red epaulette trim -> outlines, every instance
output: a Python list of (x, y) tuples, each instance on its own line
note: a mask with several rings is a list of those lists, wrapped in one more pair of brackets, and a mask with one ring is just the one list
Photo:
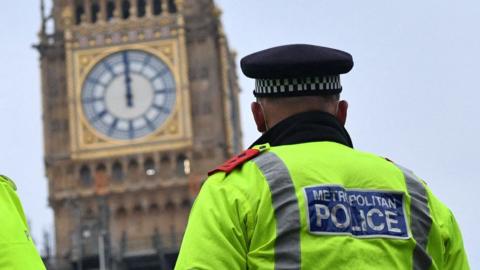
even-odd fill
[(226, 161), (226, 162), (215, 169), (209, 172), (208, 173), (209, 176), (213, 175), (213, 174), (221, 171), (227, 173), (227, 174), (234, 170), (235, 168), (249, 160), (257, 156), (261, 153), (261, 151), (256, 149), (247, 149), (247, 150), (236, 156)]

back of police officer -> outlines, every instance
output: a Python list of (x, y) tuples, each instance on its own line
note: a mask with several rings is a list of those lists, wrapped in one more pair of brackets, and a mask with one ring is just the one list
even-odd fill
[(176, 269), (469, 269), (459, 229), (450, 210), (435, 197), (427, 186), (410, 171), (381, 157), (355, 150), (344, 126), (347, 115), (348, 103), (338, 100), (341, 91), (340, 74), (348, 73), (354, 64), (349, 53), (323, 47), (308, 45), (289, 45), (269, 49), (245, 57), (242, 61), (242, 71), (249, 77), (256, 79), (254, 94), (258, 100), (252, 104), (252, 111), (258, 130), (264, 134), (249, 149), (211, 172), (193, 207), (177, 263)]

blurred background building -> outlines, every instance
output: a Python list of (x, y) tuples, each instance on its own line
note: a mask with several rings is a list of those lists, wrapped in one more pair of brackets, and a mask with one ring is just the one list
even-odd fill
[(220, 11), (211, 0), (53, 0), (53, 9), (46, 11), (42, 0), (42, 23), (37, 48), (40, 55), (42, 85), (45, 164), (49, 185), (49, 203), (54, 211), (55, 233), (55, 247), (46, 247), (47, 253), (45, 259), (49, 269), (172, 269), (174, 264), (193, 200), (207, 171), (242, 149), (242, 138), (239, 117), (239, 89), (235, 66), (235, 55), (230, 49), (220, 21)]

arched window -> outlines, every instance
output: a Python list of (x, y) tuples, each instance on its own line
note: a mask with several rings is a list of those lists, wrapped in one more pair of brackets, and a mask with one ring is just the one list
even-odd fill
[(107, 21), (110, 21), (114, 16), (115, 6), (115, 2), (111, 0), (107, 2), (107, 11), (106, 13), (107, 17)]
[(175, 209), (175, 205), (174, 204), (172, 201), (168, 201), (166, 205), (165, 204), (165, 209), (168, 211), (173, 211)]
[(97, 191), (104, 190), (109, 184), (108, 177), (106, 173), (106, 166), (102, 163), (100, 163), (96, 166), (95, 171), (94, 180), (95, 184), (95, 188)]
[(160, 15), (162, 11), (162, 9), (161, 0), (154, 0), (153, 3), (153, 14), (156, 15)]
[(168, 9), (169, 13), (171, 13), (172, 14), (177, 12), (177, 7), (175, 1), (176, 0), (168, 0)]
[(112, 178), (116, 181), (121, 182), (119, 181), (123, 181), (124, 177), (123, 167), (121, 163), (117, 161), (113, 164), (112, 169)]
[(82, 22), (82, 18), (85, 12), (83, 5), (84, 4), (80, 4), (76, 6), (75, 16), (76, 20), (75, 21), (77, 25), (81, 23)]
[(150, 214), (151, 212), (152, 214), (160, 212), (159, 211), (159, 207), (157, 203), (153, 203), (151, 204), (150, 205), (148, 210)]
[(170, 164), (171, 160), (170, 161), (170, 156), (166, 154), (165, 154), (161, 156), (160, 161), (161, 166), (168, 166)]
[(140, 203), (137, 203), (133, 208), (133, 214), (137, 214), (138, 215), (143, 213), (143, 208)]
[(136, 159), (135, 158), (131, 158), (128, 163), (127, 168), (126, 174), (128, 175), (128, 180), (138, 180), (139, 166), (139, 165)]
[(145, 174), (149, 176), (152, 176), (156, 174), (155, 161), (150, 157), (146, 159), (144, 163)]
[(137, 17), (144, 17), (146, 13), (146, 1), (144, 0), (137, 0)]
[(128, 19), (130, 16), (130, 1), (128, 0), (123, 0), (122, 3), (122, 18), (124, 19)]
[(89, 186), (91, 185), (93, 181), (92, 174), (90, 169), (87, 165), (83, 165), (80, 169), (80, 177), (81, 183), (85, 186)]
[(93, 3), (91, 6), (91, 17), (92, 15), (91, 21), (92, 23), (96, 23), (98, 19), (98, 13), (100, 9), (99, 5), (97, 4), (99, 3)]
[(84, 210), (84, 218), (89, 219), (93, 219), (95, 216), (95, 214), (92, 208), (90, 207), (88, 207), (88, 208)]
[(182, 154), (177, 157), (176, 166), (176, 171), (177, 175), (182, 176), (186, 175), (185, 174), (184, 166), (184, 162), (186, 159), (185, 155)]
[(181, 208), (189, 209), (192, 205), (191, 200), (187, 198), (185, 198), (182, 202), (181, 206), (183, 207)]
[(128, 170), (131, 171), (137, 171), (138, 169), (138, 165), (139, 167), (137, 160), (135, 159), (130, 159), (129, 163), (128, 164)]
[(103, 163), (99, 163), (101, 164), (98, 164), (96, 168), (96, 172), (102, 172), (102, 173), (106, 172), (106, 167)]
[(115, 211), (115, 214), (117, 218), (122, 218), (126, 217), (127, 213), (127, 211), (125, 207), (121, 206)]

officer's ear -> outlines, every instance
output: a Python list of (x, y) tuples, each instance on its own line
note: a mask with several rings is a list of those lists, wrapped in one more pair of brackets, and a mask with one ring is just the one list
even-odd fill
[(337, 120), (343, 125), (345, 125), (347, 117), (348, 106), (348, 102), (344, 100), (340, 100), (338, 104), (336, 116)]
[(267, 128), (266, 127), (266, 123), (262, 107), (260, 103), (254, 101), (254, 102), (251, 103), (251, 109), (257, 128), (258, 131), (262, 133), (266, 132)]

